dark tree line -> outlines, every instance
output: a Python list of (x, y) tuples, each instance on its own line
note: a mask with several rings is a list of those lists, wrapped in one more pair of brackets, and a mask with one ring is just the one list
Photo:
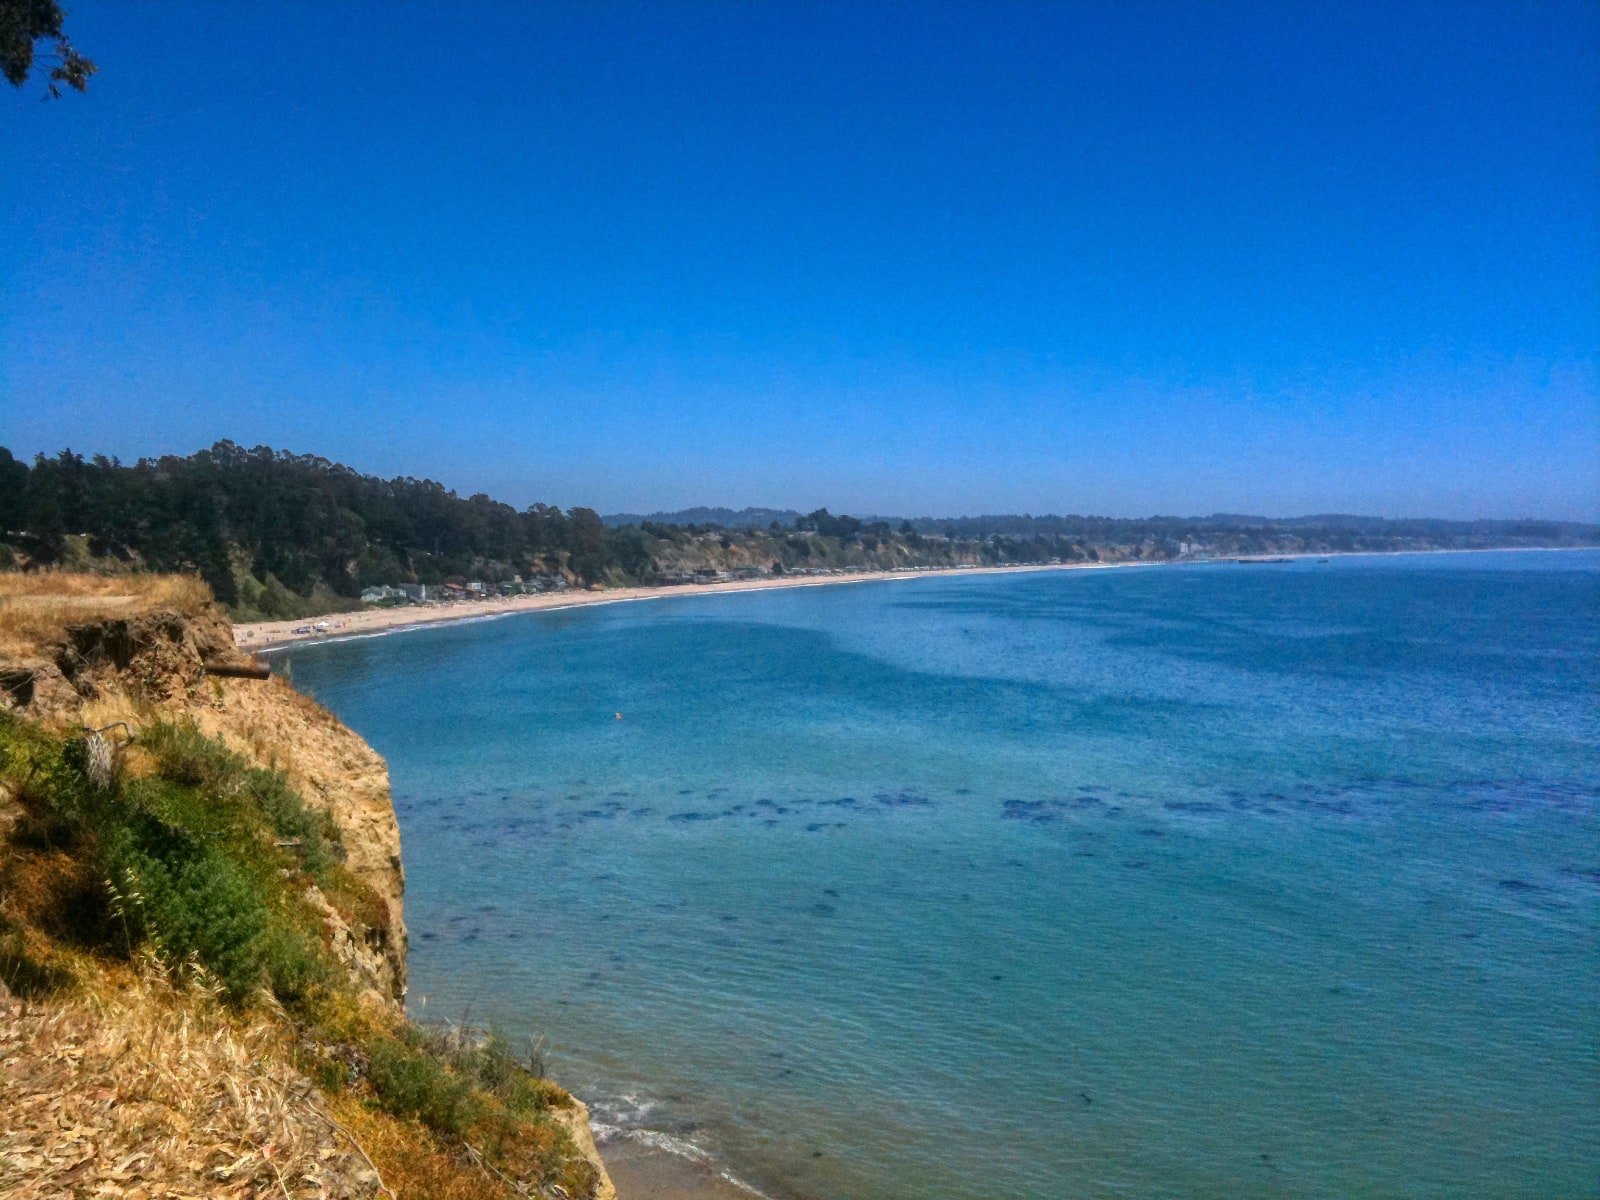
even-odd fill
[(617, 561), (617, 538), (590, 509), (535, 505), (522, 512), (481, 494), (463, 498), (432, 480), (374, 478), (322, 458), (223, 441), (192, 456), (146, 459), (130, 465), (98, 455), (87, 459), (70, 451), (36, 458), (31, 468), (0, 448), (0, 539), (17, 547), (29, 562), (50, 565), (70, 562), (74, 554), (162, 571), (197, 570), (225, 603), (238, 604), (253, 582), (307, 597), (319, 590), (352, 601), (366, 585), (402, 582), (437, 583), (456, 578), (504, 578), (516, 573), (563, 573), (583, 582), (599, 582)]

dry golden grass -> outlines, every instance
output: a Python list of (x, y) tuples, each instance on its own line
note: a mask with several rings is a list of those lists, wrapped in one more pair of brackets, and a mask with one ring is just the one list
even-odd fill
[(126, 724), (133, 732), (159, 717), (148, 703), (142, 702), (119, 690), (105, 687), (93, 699), (85, 700), (79, 712), (79, 722), (84, 726), (97, 729), (105, 728), (119, 722)]
[(8, 849), (0, 864), (0, 918), (12, 918), (24, 928), (37, 928), (51, 935), (62, 932), (61, 922), (72, 917), (71, 900), (97, 884), (82, 861), (60, 850), (42, 849), (29, 851)]
[(131, 605), (141, 610), (172, 609), (187, 612), (197, 611), (212, 600), (208, 586), (198, 576), (162, 574), (133, 574), (113, 576), (50, 571), (0, 573), (0, 601), (15, 599), (63, 599)]
[(5, 1096), (5, 1120), (0, 1125), (0, 1194), (14, 1200), (81, 1195), (132, 1197), (372, 1197), (381, 1191), (376, 1172), (322, 1106), (319, 1095), (288, 1066), (283, 1032), (267, 1019), (247, 1023), (190, 989), (175, 991), (158, 979), (133, 977), (59, 1004), (24, 1006), (15, 1001), (0, 1002), (0, 1093)]
[(334, 1116), (364, 1148), (388, 1189), (400, 1200), (509, 1200), (518, 1194), (511, 1186), (441, 1145), (433, 1133), (416, 1120), (394, 1117), (370, 1107), (349, 1093), (330, 1098), (329, 1106)]
[(22, 653), (59, 634), (68, 624), (100, 617), (132, 617), (159, 610), (176, 611), (190, 616), (212, 604), (212, 595), (204, 581), (195, 576), (140, 574), (109, 576), (75, 573), (43, 571), (24, 573), (0, 573), (0, 650)]
[(259, 685), (254, 684), (231, 695), (227, 704), (196, 711), (195, 716), (202, 729), (268, 769), (284, 771), (303, 795), (316, 795), (319, 789), (308, 777), (306, 767), (320, 758), (316, 750), (307, 750), (317, 732), (325, 734), (340, 727), (337, 719), (317, 702), (287, 684), (276, 680)]

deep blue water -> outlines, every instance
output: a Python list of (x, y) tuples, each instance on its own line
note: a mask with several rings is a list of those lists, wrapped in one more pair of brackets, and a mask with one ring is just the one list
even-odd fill
[(700, 1147), (772, 1196), (819, 1198), (1402, 1196), (1584, 1198), (1600, 1181), (1600, 553), (1388, 557), (941, 578), (655, 601), (547, 613), (293, 650), (292, 675), (389, 758), (407, 857), (413, 1011), (547, 1036), (553, 1069), (616, 1127), (659, 1131)]

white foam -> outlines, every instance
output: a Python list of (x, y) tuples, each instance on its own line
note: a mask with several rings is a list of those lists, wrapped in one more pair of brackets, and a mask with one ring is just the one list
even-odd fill
[(773, 1200), (769, 1196), (722, 1166), (708, 1150), (688, 1138), (645, 1127), (636, 1123), (658, 1107), (658, 1102), (631, 1092), (608, 1098), (589, 1100), (592, 1134), (602, 1146), (608, 1141), (627, 1140), (672, 1155), (713, 1171), (718, 1178), (758, 1200)]

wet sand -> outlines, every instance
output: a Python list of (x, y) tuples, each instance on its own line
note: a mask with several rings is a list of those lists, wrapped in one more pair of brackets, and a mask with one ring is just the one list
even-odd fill
[[(787, 577), (713, 583), (586, 590), (434, 603), (338, 613), (292, 620), (235, 624), (234, 639), (241, 649), (259, 651), (297, 643), (344, 638), (452, 621), (462, 621), (514, 613), (692, 595), (703, 595), (853, 583), (902, 581), (933, 576), (1100, 569), (1151, 564), (1131, 563), (1085, 563), (958, 568), (897, 572), (864, 572), (812, 577)], [(326, 622), (327, 630), (299, 634), (297, 629)]]
[(758, 1200), (759, 1194), (740, 1188), (722, 1177), (711, 1163), (693, 1160), (625, 1138), (612, 1138), (601, 1143), (599, 1148), (620, 1200)]

